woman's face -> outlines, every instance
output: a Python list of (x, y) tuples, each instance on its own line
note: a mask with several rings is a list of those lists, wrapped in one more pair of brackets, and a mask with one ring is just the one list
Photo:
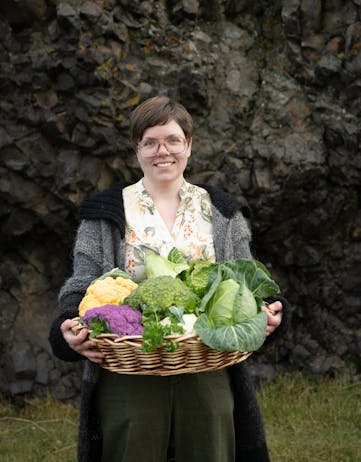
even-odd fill
[[(166, 182), (175, 182), (183, 177), (183, 173), (187, 165), (188, 159), (191, 153), (192, 140), (186, 142), (185, 136), (183, 131), (179, 124), (172, 119), (167, 124), (154, 126), (149, 128), (144, 131), (143, 136), (137, 151), (137, 158), (145, 178), (153, 184), (163, 184)], [(184, 142), (180, 150), (179, 146), (180, 142)], [(172, 149), (178, 152), (172, 154)]]

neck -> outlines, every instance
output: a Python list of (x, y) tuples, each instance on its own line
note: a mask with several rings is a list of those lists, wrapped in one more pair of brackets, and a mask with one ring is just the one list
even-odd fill
[(144, 187), (148, 192), (154, 200), (159, 199), (173, 199), (177, 197), (180, 189), (183, 183), (184, 179), (185, 178), (181, 177), (175, 181), (158, 183), (154, 184), (145, 177), (142, 179)]

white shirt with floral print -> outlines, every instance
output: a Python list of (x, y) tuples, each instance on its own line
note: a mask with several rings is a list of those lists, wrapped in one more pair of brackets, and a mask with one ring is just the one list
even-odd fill
[(215, 261), (215, 253), (213, 241), (211, 218), (211, 202), (208, 192), (204, 189), (184, 181), (179, 193), (180, 203), (172, 230), (170, 232), (155, 206), (150, 195), (145, 189), (142, 180), (123, 189), (123, 195), (126, 223), (125, 233), (126, 253), (125, 270), (131, 274), (134, 280), (139, 282), (145, 278), (144, 256), (148, 252), (154, 252), (167, 258), (170, 250), (175, 247), (181, 252), (188, 261), (199, 259)]

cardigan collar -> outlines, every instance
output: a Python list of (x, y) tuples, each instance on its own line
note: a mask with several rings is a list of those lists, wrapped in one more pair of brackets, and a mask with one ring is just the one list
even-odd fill
[[(124, 211), (122, 189), (132, 183), (120, 181), (105, 190), (92, 194), (83, 201), (80, 207), (79, 214), (79, 218), (91, 220), (98, 219), (104, 219), (112, 222), (119, 226), (122, 237), (124, 237), (125, 219)], [(247, 204), (241, 202), (232, 196), (212, 186), (200, 184), (199, 186), (205, 189), (209, 193), (213, 206), (217, 208), (220, 213), (228, 219), (232, 218), (237, 211), (241, 211), (245, 218), (250, 218), (250, 210)]]

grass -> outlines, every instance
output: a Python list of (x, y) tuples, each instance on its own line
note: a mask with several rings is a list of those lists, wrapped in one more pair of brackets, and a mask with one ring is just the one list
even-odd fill
[(259, 391), (259, 399), (265, 422), (268, 441), (272, 461), (279, 462), (357, 462), (361, 460), (360, 453), (361, 429), (361, 383), (352, 383), (337, 379), (325, 379), (321, 381), (313, 381), (298, 373), (281, 376), (276, 382), (268, 384)]
[(78, 419), (78, 411), (73, 405), (62, 403), (48, 396), (26, 400), (24, 408), (16, 408), (8, 401), (0, 400), (0, 461), (5, 462), (76, 462), (76, 446)]
[[(321, 381), (314, 381), (299, 373), (279, 374), (276, 381), (263, 385), (258, 394), (264, 418), (272, 462), (355, 462), (360, 461), (359, 451), (361, 438), (361, 383), (351, 383), (336, 379), (325, 379)], [(56, 401), (48, 396), (28, 399), (24, 408), (16, 408), (6, 400), (0, 401), (0, 461), (5, 462), (59, 462), (76, 462), (76, 443), (78, 419), (78, 410), (74, 406)]]

